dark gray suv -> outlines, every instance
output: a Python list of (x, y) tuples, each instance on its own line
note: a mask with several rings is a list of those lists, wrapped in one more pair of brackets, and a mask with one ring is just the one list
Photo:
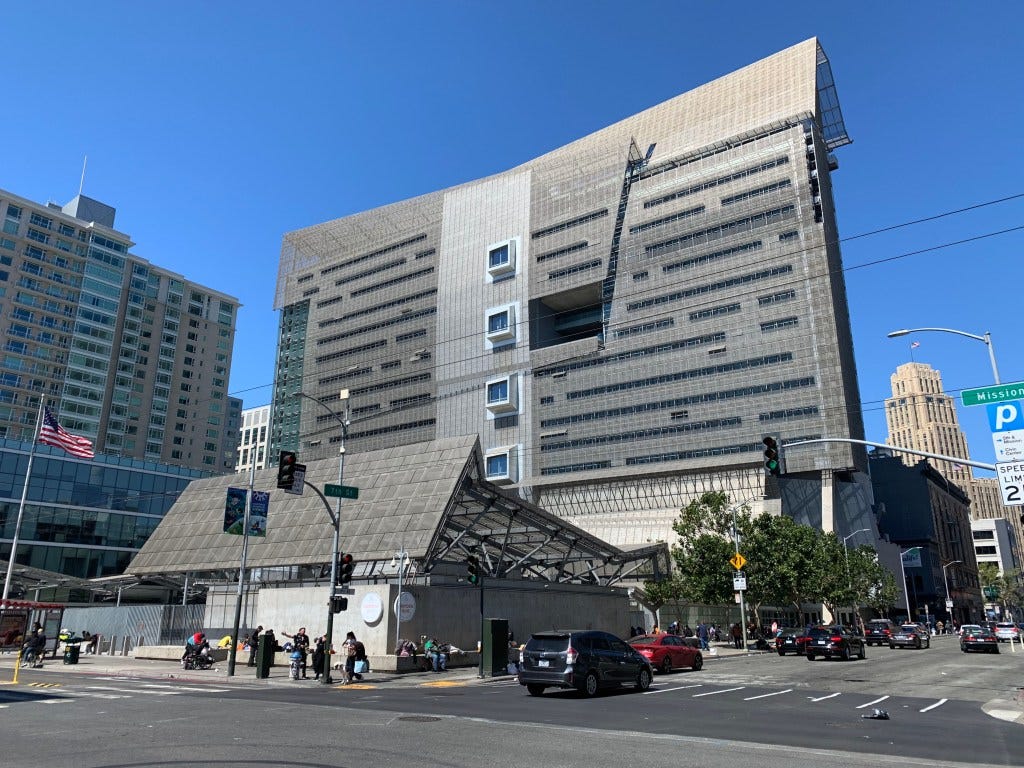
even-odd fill
[(603, 688), (633, 685), (639, 691), (649, 690), (653, 675), (653, 669), (650, 662), (623, 640), (609, 633), (595, 630), (552, 630), (533, 634), (523, 650), (518, 678), (521, 685), (526, 686), (530, 695), (539, 696), (549, 687), (577, 689), (586, 696), (594, 696)]

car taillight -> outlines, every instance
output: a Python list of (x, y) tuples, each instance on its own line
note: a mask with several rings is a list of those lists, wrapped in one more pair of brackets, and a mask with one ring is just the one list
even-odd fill
[(891, 631), (888, 629), (884, 629), (883, 632), (884, 635), (889, 636), (891, 635)]
[(570, 646), (566, 653), (566, 662), (567, 666), (572, 666), (576, 662), (577, 652)]
[(841, 637), (843, 636), (834, 636), (830, 638), (832, 643), (841, 643), (843, 638)]

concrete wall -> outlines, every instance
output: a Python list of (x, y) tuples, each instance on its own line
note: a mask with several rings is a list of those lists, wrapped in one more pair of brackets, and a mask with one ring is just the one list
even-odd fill
[[(476, 650), (480, 629), (480, 589), (461, 585), (418, 585), (402, 588), (416, 600), (412, 617), (398, 628), (392, 607), (397, 597), (397, 584), (355, 586), (346, 611), (335, 615), (333, 632), (336, 649), (349, 630), (365, 644), (369, 655), (384, 655), (393, 652), (396, 636), (418, 640), (421, 635), (433, 636), (465, 650)], [(629, 603), (626, 590), (617, 588), (546, 584), (518, 581), (499, 581), (484, 586), (484, 612), (487, 618), (505, 618), (519, 643), (524, 642), (533, 631), (553, 628), (598, 628), (622, 635), (630, 625)], [(266, 629), (272, 628), (282, 644), (286, 641), (283, 632), (293, 633), (303, 625), (312, 639), (326, 631), (327, 587), (261, 588), (257, 598), (248, 600), (252, 613), (248, 626), (262, 625)], [(210, 592), (207, 609), (207, 633), (224, 628), (216, 622), (227, 620), (226, 627), (232, 624), (235, 594)]]

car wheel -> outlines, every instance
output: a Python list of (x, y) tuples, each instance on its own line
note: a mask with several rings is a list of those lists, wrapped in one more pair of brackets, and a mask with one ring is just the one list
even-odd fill
[(785, 656), (785, 652), (784, 650), (780, 648), (777, 652), (779, 656)]
[(534, 696), (541, 696), (545, 690), (545, 686), (538, 684), (528, 684), (527, 688), (529, 695)]
[(847, 646), (842, 648), (841, 655), (841, 661), (851, 661), (851, 655), (850, 648)]
[(993, 650), (993, 653), (998, 654), (1000, 653), (1000, 649), (998, 646), (994, 646), (992, 650)]
[(702, 669), (703, 665), (703, 659), (702, 654), (699, 653), (695, 655), (691, 668), (694, 671), (698, 671)]
[(961, 648), (962, 652), (967, 653), (968, 653), (968, 648), (962, 646)]
[(806, 655), (807, 660), (809, 661), (813, 661), (815, 657), (813, 653), (808, 652)]
[(897, 646), (893, 643), (889, 643), (891, 644), (889, 646), (891, 650), (894, 650), (896, 647)]
[(862, 644), (859, 649), (858, 658), (862, 660), (866, 659), (866, 646)]
[(918, 638), (915, 643), (915, 649), (920, 650), (922, 647), (922, 643), (920, 639), (921, 638)]
[(650, 669), (645, 666), (641, 668), (636, 681), (636, 690), (641, 692), (649, 690), (652, 682), (652, 675)]
[(659, 669), (662, 674), (669, 674), (672, 672), (673, 668), (672, 662), (670, 657), (666, 656), (663, 660), (659, 666)]
[(582, 691), (586, 696), (591, 697), (596, 696), (599, 690), (599, 681), (596, 673), (590, 670), (585, 677)]
[(924, 648), (928, 649), (929, 647), (930, 649), (930, 638), (928, 638), (925, 643)]

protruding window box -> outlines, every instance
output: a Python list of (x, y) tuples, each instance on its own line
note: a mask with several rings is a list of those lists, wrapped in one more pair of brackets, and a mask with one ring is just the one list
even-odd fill
[(493, 414), (505, 414), (518, 411), (518, 383), (516, 373), (503, 377), (486, 381), (486, 408)]

